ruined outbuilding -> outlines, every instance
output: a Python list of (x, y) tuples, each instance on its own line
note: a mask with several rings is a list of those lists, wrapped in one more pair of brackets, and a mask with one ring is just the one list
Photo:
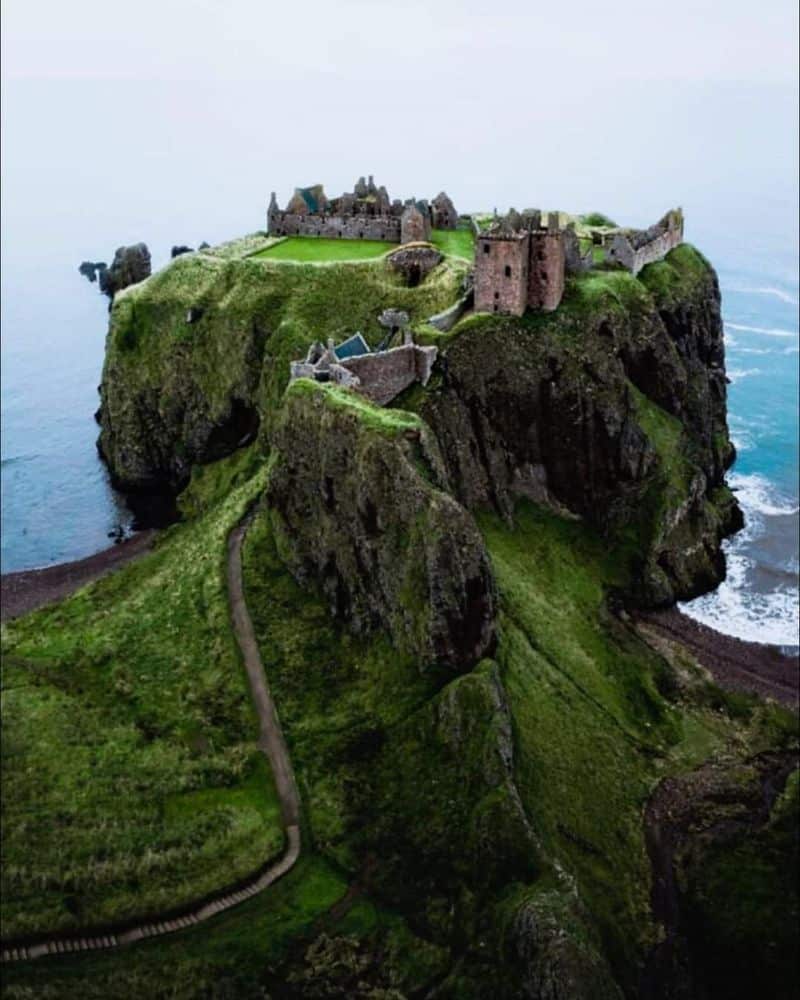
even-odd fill
[(432, 228), (455, 228), (459, 217), (450, 199), (443, 191), (431, 203), (413, 198), (405, 201), (391, 200), (384, 186), (377, 186), (370, 175), (367, 181), (361, 176), (354, 186), (354, 190), (332, 199), (328, 199), (321, 184), (296, 189), (285, 209), (280, 209), (273, 191), (267, 213), (267, 230), (270, 236), (288, 236), (292, 235), (355, 239), (368, 239), (402, 243), (429, 239)]
[(386, 316), (383, 324), (390, 332), (382, 344), (390, 344), (395, 334), (399, 333), (402, 341), (399, 346), (372, 351), (359, 332), (337, 345), (330, 338), (325, 346), (318, 342), (311, 345), (304, 361), (292, 362), (290, 366), (290, 381), (300, 378), (309, 378), (321, 382), (331, 382), (354, 390), (378, 405), (386, 405), (410, 385), (417, 381), (427, 385), (437, 354), (437, 347), (416, 345), (411, 333), (406, 327), (408, 315), (399, 311), (391, 310), (394, 315)]

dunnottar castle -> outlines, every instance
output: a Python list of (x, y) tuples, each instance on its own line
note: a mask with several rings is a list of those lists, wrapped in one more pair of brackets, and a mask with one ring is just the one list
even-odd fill
[(456, 229), (458, 216), (451, 200), (443, 191), (430, 202), (411, 199), (405, 202), (390, 199), (385, 186), (377, 187), (371, 175), (368, 180), (360, 177), (353, 192), (328, 200), (321, 185), (297, 189), (285, 210), (280, 210), (273, 191), (267, 215), (267, 230), (270, 235), (291, 235), (374, 240), (403, 243), (429, 240), (432, 229)]
[[(560, 305), (568, 276), (593, 269), (596, 253), (605, 265), (620, 265), (636, 275), (645, 265), (659, 260), (683, 240), (683, 217), (680, 209), (669, 211), (659, 222), (645, 230), (624, 229), (613, 225), (583, 226), (580, 237), (572, 220), (562, 226), (560, 213), (542, 214), (539, 210), (511, 211), (480, 226), (472, 216), (460, 216), (445, 191), (430, 200), (391, 200), (385, 187), (377, 187), (372, 177), (359, 179), (352, 192), (328, 200), (322, 185), (296, 189), (285, 210), (279, 208), (273, 192), (267, 214), (268, 235), (383, 241), (401, 245), (386, 255), (387, 264), (402, 275), (408, 285), (418, 284), (444, 257), (430, 241), (434, 230), (472, 229), (475, 243), (475, 263), (462, 298), (445, 312), (429, 318), (426, 323), (444, 332), (472, 307), (475, 311), (520, 316), (528, 309), (554, 311)], [(337, 346), (333, 341), (313, 344), (304, 360), (291, 363), (291, 378), (305, 377), (350, 387), (383, 406), (415, 381), (428, 382), (437, 353), (437, 347), (415, 345), (407, 314), (390, 308), (378, 320), (389, 332), (374, 352), (358, 332)]]
[[(322, 185), (296, 189), (286, 208), (281, 211), (273, 191), (267, 214), (267, 230), (270, 236), (300, 236), (378, 240), (403, 244), (428, 242), (434, 229), (452, 230), (462, 225), (473, 227), (476, 234), (474, 281), (474, 310), (522, 316), (526, 309), (554, 310), (560, 305), (567, 275), (590, 270), (594, 265), (594, 246), (600, 246), (606, 262), (624, 267), (636, 275), (646, 264), (658, 261), (683, 240), (683, 216), (680, 209), (669, 211), (659, 222), (645, 230), (625, 229), (613, 226), (599, 227), (592, 233), (592, 245), (583, 248), (573, 222), (561, 227), (558, 213), (549, 213), (545, 218), (539, 210), (511, 211), (504, 217), (495, 217), (487, 227), (481, 229), (470, 216), (459, 216), (449, 196), (444, 191), (431, 200), (391, 200), (384, 186), (377, 187), (372, 176), (359, 179), (352, 192), (328, 200)], [(423, 247), (413, 251), (422, 255)]]

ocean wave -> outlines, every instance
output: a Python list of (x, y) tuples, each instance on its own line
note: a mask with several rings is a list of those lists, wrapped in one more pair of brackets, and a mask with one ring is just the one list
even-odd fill
[(757, 368), (751, 369), (732, 369), (728, 370), (727, 375), (733, 383), (750, 376), (761, 374), (761, 370)]
[[(762, 335), (789, 339), (798, 337), (798, 332), (779, 328), (767, 328), (730, 322), (726, 322), (724, 327), (744, 332), (754, 333)], [(729, 338), (728, 343), (731, 342)]]
[(732, 474), (728, 480), (731, 489), (735, 491), (738, 500), (747, 520), (748, 515), (777, 516), (788, 516), (798, 514), (800, 508), (794, 502), (783, 496), (779, 496), (771, 483), (764, 477), (756, 472), (749, 474)]
[(797, 645), (800, 617), (796, 588), (781, 588), (765, 593), (755, 593), (747, 587), (747, 579), (752, 563), (746, 556), (736, 552), (727, 552), (727, 579), (712, 593), (682, 605), (681, 609), (692, 618), (723, 633), (745, 640), (782, 646)]
[(758, 294), (773, 297), (790, 304), (798, 304), (798, 299), (796, 295), (779, 288), (772, 286), (748, 286), (731, 284), (733, 285), (723, 285), (723, 290), (731, 291), (746, 294)]
[[(746, 640), (785, 646), (796, 645), (800, 620), (800, 608), (797, 585), (789, 586), (781, 585), (767, 591), (757, 591), (751, 583), (750, 577), (757, 564), (750, 555), (752, 543), (766, 534), (766, 518), (797, 515), (800, 508), (792, 501), (778, 494), (772, 484), (760, 474), (733, 474), (728, 480), (745, 514), (745, 528), (723, 544), (727, 563), (726, 579), (715, 591), (682, 605), (682, 610), (691, 617), (723, 633)], [(790, 555), (785, 566), (786, 571), (797, 577), (797, 559)]]

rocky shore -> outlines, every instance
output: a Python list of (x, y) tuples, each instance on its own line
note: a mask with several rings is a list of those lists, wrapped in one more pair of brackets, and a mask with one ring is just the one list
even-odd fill
[(145, 530), (123, 541), (84, 559), (64, 563), (41, 569), (28, 570), (3, 574), (0, 578), (0, 605), (2, 610), (0, 620), (4, 621), (12, 619), (43, 606), (63, 599), (82, 587), (119, 568), (150, 549), (156, 536), (156, 530)]

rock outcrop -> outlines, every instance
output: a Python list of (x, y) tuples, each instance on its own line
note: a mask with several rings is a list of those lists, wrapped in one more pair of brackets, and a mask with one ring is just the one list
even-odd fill
[(493, 643), (493, 580), (486, 551), (473, 519), (448, 493), (444, 466), (434, 438), (422, 422), (412, 416), (379, 409), (342, 390), (299, 379), (287, 391), (284, 410), (272, 436), (272, 467), (266, 496), (283, 560), (300, 583), (319, 586), (336, 614), (358, 632), (385, 627), (399, 647), (415, 654), (425, 669), (440, 665), (454, 671), (473, 665)]
[(725, 576), (719, 540), (740, 524), (738, 509), (722, 478), (734, 456), (726, 425), (726, 386), (719, 292), (715, 272), (691, 247), (682, 247), (671, 259), (643, 273), (644, 284), (625, 274), (605, 275), (609, 291), (587, 303), (574, 294), (551, 316), (504, 317), (475, 316), (444, 354), (440, 385), (423, 400), (418, 410), (437, 434), (456, 496), (471, 510), (489, 504), (511, 519), (516, 499), (523, 495), (589, 521), (611, 538), (632, 531), (640, 541), (642, 567), (637, 584), (643, 603), (662, 604), (710, 589)]
[(112, 299), (117, 292), (133, 284), (139, 283), (151, 275), (151, 259), (149, 251), (145, 243), (141, 242), (130, 246), (119, 247), (116, 251), (111, 266), (99, 273), (100, 290)]

